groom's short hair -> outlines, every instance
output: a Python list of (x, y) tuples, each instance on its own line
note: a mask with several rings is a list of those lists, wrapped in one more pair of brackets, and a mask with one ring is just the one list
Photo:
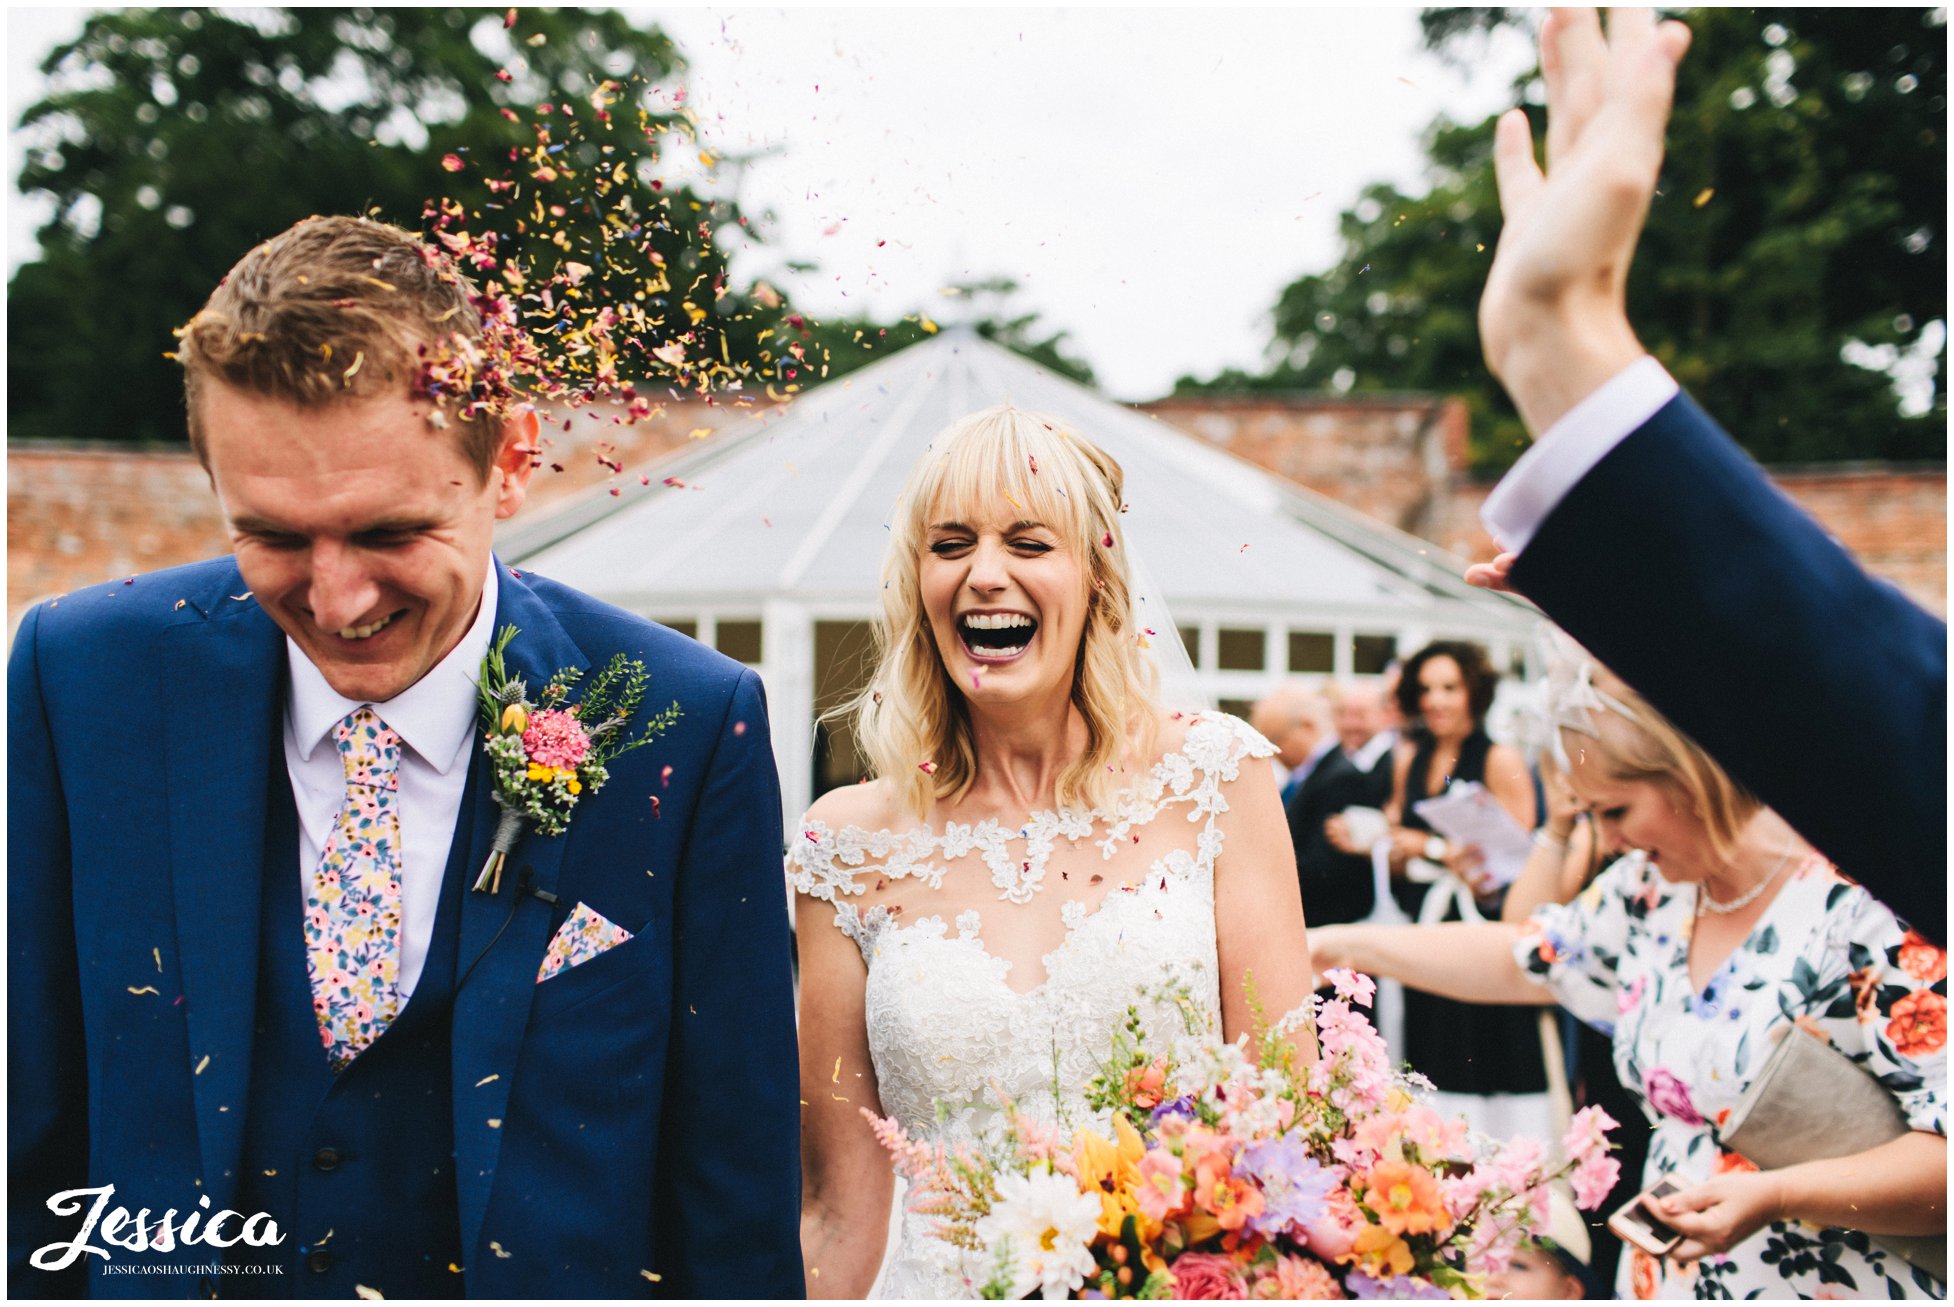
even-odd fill
[[(404, 229), (362, 217), (312, 216), (253, 248), (221, 281), (203, 308), (179, 332), (178, 359), (184, 368), (187, 421), (192, 448), (209, 467), (198, 404), (201, 386), (209, 380), (310, 408), (400, 388), (444, 404), (437, 425), (451, 425), (465, 457), (486, 478), (500, 444), (512, 396), (503, 375), (482, 366), (484, 323), (480, 293), (449, 256)], [(443, 385), (454, 373), (439, 370), (458, 358), (465, 363), (464, 382), (489, 376), (490, 384)]]

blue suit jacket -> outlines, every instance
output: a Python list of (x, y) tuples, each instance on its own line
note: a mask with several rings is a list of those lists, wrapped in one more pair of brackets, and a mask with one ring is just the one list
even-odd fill
[[(460, 965), (481, 956), (453, 1008), (452, 1112), (466, 1289), (472, 1297), (800, 1296), (798, 1092), (777, 789), (761, 687), (753, 673), (675, 633), (553, 583), (502, 568), (497, 624), (521, 628), (506, 658), (533, 687), (562, 666), (601, 667), (619, 650), (644, 660), (652, 677), (643, 712), (678, 701), (684, 717), (659, 739), (616, 760), (606, 789), (581, 804), (565, 836), (522, 838), (497, 896), (465, 894)], [(22, 622), (9, 666), (9, 1020), (10, 1288), (14, 1294), (183, 1295), (178, 1276), (102, 1275), (99, 1257), (60, 1275), (27, 1267), (33, 1248), (74, 1237), (80, 1220), (48, 1212), (52, 1192), (112, 1182), (130, 1210), (232, 1206), (241, 1165), (265, 876), (264, 800), (267, 778), (282, 774), (283, 639), (227, 557), (75, 593), (37, 608)], [(580, 900), (636, 937), (540, 985), (535, 976), (551, 934)], [(465, 865), (486, 859), (497, 808), (478, 802)], [(558, 903), (515, 895), (522, 869)], [(479, 753), (469, 783), (488, 784)]]
[(1870, 577), (1685, 395), (1679, 395), (1602, 460), (1553, 510), (1511, 570), (1514, 585), (1646, 697), (1837, 864), (1925, 935), (1946, 938), (1946, 627), (1886, 583)]

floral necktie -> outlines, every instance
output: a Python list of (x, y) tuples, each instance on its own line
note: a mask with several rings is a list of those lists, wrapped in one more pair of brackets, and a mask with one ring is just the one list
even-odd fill
[(321, 1038), (335, 1072), (343, 1071), (393, 1021), (400, 1007), (401, 841), (397, 804), (400, 737), (369, 707), (360, 707), (336, 725), (333, 733), (345, 772), (345, 796), (314, 873), (304, 916), (308, 972)]

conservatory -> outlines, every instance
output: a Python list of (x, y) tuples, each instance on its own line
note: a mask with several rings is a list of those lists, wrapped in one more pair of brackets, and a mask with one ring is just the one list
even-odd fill
[(765, 683), (788, 823), (821, 791), (858, 780), (863, 769), (846, 722), (817, 719), (865, 683), (888, 517), (911, 466), (938, 430), (971, 411), (1004, 401), (1051, 415), (1112, 452), (1126, 471), (1127, 537), (1164, 597), (1208, 697), (1237, 712), (1280, 680), (1367, 679), (1432, 638), (1471, 639), (1487, 645), (1496, 667), (1520, 670), (1539, 620), (1529, 607), (1463, 584), (1462, 561), (962, 331), (951, 331), (819, 387), (658, 463), (647, 486), (628, 476), (619, 495), (601, 487), (532, 522), (517, 518), (497, 536), (500, 557), (673, 627), (756, 669)]

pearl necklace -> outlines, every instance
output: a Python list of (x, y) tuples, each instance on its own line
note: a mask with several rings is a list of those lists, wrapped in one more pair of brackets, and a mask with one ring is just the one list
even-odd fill
[(1797, 846), (1795, 839), (1787, 847), (1770, 872), (1750, 890), (1729, 901), (1717, 901), (1708, 892), (1707, 885), (1699, 884), (1696, 905), (1696, 915), (1700, 916), (1705, 913), (1724, 915), (1739, 911), (1759, 898), (1785, 868)]

